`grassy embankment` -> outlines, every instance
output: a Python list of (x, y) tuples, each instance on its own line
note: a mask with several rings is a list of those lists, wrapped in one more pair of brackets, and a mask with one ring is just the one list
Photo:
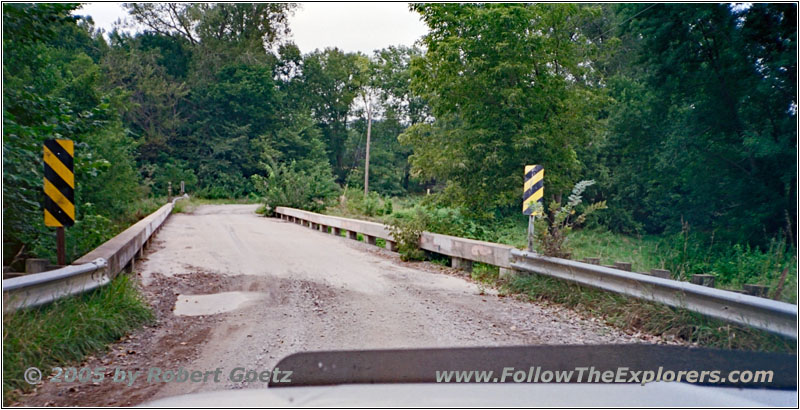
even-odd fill
[(139, 294), (136, 283), (126, 275), (120, 275), (107, 286), (77, 297), (66, 298), (46, 306), (3, 315), (3, 388), (4, 404), (8, 405), (22, 393), (31, 390), (32, 386), (24, 380), (24, 371), (30, 367), (35, 367), (41, 370), (43, 377), (50, 375), (52, 366), (77, 366), (86, 356), (104, 351), (109, 344), (119, 339), (138, 327), (151, 322), (154, 317), (149, 307)]
[[(484, 285), (496, 287), (502, 294), (512, 294), (530, 300), (545, 301), (570, 307), (584, 314), (602, 319), (608, 324), (631, 333), (639, 332), (669, 339), (678, 339), (702, 346), (737, 349), (796, 352), (796, 343), (774, 335), (712, 319), (687, 311), (585, 287), (539, 275), (521, 275), (507, 280), (498, 278), (498, 268), (476, 263), (471, 277)], [(797, 304), (797, 268), (793, 258), (794, 250), (787, 250), (779, 244), (774, 244), (766, 251), (737, 246), (727, 249), (711, 248), (688, 234), (657, 236), (629, 236), (596, 229), (574, 231), (567, 241), (575, 260), (587, 257), (599, 257), (602, 264), (612, 264), (616, 261), (632, 262), (633, 271), (646, 272), (654, 268), (671, 270), (676, 278), (684, 280), (694, 273), (711, 273), (715, 275), (718, 288), (740, 290), (743, 283), (757, 283), (770, 286), (772, 296), (779, 283), (782, 270), (788, 266), (787, 277), (779, 299)], [(430, 210), (433, 223), (428, 230), (511, 245), (520, 248), (525, 248), (527, 223), (524, 217), (510, 218), (485, 226), (464, 219), (459, 212), (447, 209)], [(328, 214), (389, 223), (392, 219), (413, 217), (413, 208), (420, 206), (420, 198), (380, 198), (376, 196), (365, 200), (362, 193), (349, 192), (344, 200), (327, 210)], [(433, 262), (447, 264), (447, 259), (428, 254)]]
[[(129, 276), (121, 275), (107, 286), (81, 296), (64, 299), (42, 307), (3, 315), (3, 392), (5, 404), (11, 403), (21, 392), (29, 391), (33, 387), (24, 381), (23, 374), (28, 367), (40, 368), (44, 376), (49, 375), (51, 367), (80, 363), (88, 355), (103, 351), (110, 344), (154, 318), (149, 307), (142, 299), (135, 284)], [(68, 258), (73, 259), (88, 252), (166, 204), (166, 197), (150, 197), (131, 203), (126, 212), (113, 220), (92, 215), (88, 216), (67, 230)], [(55, 259), (48, 247), (35, 247), (39, 257)]]

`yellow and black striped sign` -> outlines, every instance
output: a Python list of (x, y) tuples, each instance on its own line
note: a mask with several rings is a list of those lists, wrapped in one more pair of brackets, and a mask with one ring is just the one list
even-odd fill
[(49, 139), (44, 142), (44, 190), (45, 194), (44, 221), (46, 226), (54, 227), (73, 226), (75, 219), (74, 192), (75, 185), (73, 168), (74, 148), (74, 141), (62, 139)]
[(544, 170), (542, 166), (538, 165), (529, 165), (525, 167), (524, 189), (523, 198), (523, 213), (526, 215), (540, 215), (543, 213), (540, 211), (534, 213), (534, 203), (543, 203), (543, 182)]

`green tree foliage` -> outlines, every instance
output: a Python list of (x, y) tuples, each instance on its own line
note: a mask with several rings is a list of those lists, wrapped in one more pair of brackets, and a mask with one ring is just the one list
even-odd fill
[(356, 80), (358, 76), (357, 55), (352, 53), (346, 53), (336, 48), (329, 48), (322, 51), (316, 50), (304, 57), (302, 71), (302, 91), (314, 118), (316, 119), (326, 141), (331, 163), (338, 180), (343, 180), (346, 175), (347, 166), (344, 155), (344, 148), (347, 137), (347, 127), (352, 104), (357, 94), (359, 86)]
[(788, 218), (796, 227), (796, 146), (797, 142), (796, 125), (796, 4), (757, 4), (738, 8), (727, 4), (671, 5), (622, 5), (618, 7), (619, 35), (634, 65), (610, 70), (609, 88), (616, 102), (611, 113), (611, 125), (604, 163), (609, 170), (611, 191), (607, 199), (613, 207), (626, 210), (628, 216), (614, 222), (619, 225), (632, 222), (651, 232), (680, 229), (682, 220), (700, 230), (717, 231), (717, 237), (726, 240), (762, 243), (786, 227)]
[(480, 213), (490, 213), (499, 208), (516, 208), (520, 201), (521, 171), (526, 164), (542, 164), (548, 171), (548, 192), (555, 195), (569, 188), (579, 175), (580, 164), (575, 147), (587, 143), (599, 128), (598, 111), (602, 98), (586, 83), (591, 67), (588, 59), (591, 45), (580, 30), (581, 21), (588, 9), (568, 4), (469, 4), (419, 4), (411, 7), (421, 14), (430, 31), (423, 39), (428, 53), (412, 62), (412, 82), (414, 89), (430, 103), (436, 122), (432, 124), (418, 124), (410, 128), (401, 138), (415, 149), (411, 157), (412, 172), (424, 178), (446, 179), (448, 183), (447, 197)]
[[(3, 124), (4, 264), (18, 261), (22, 257), (33, 255), (48, 257), (54, 254), (54, 233), (43, 225), (42, 206), (42, 184), (43, 174), (42, 147), (44, 140), (51, 138), (66, 138), (76, 142), (75, 172), (76, 176), (76, 226), (70, 229), (70, 239), (86, 246), (97, 245), (91, 240), (100, 220), (103, 226), (125, 219), (132, 201), (140, 195), (133, 154), (135, 145), (123, 128), (116, 99), (103, 91), (99, 56), (108, 48), (102, 40), (94, 35), (91, 23), (69, 15), (77, 4), (8, 4), (3, 6), (4, 31), (3, 58)], [(89, 249), (79, 246), (71, 249), (67, 257), (75, 257)]]
[[(338, 183), (354, 190), (363, 187), (368, 121), (366, 100), (371, 108), (370, 189), (376, 193), (362, 199), (374, 212), (380, 196), (419, 192), (425, 186), (445, 190), (425, 221), (439, 231), (491, 240), (492, 232), (469, 225), (479, 218), (482, 226), (492, 226), (491, 216), (519, 215), (523, 165), (540, 164), (546, 168), (546, 203), (556, 211), (577, 180), (597, 180), (584, 194), (590, 203), (606, 201), (609, 207), (586, 221), (620, 231), (658, 233), (690, 229), (694, 235), (716, 238), (717, 244), (740, 243), (748, 257), (796, 228), (796, 93), (796, 6), (788, 4), (729, 5), (725, 4), (412, 4), (430, 29), (419, 47), (390, 46), (367, 55), (330, 48), (304, 54), (288, 40), (288, 18), (297, 6), (290, 3), (125, 3), (133, 21), (146, 29), (134, 35), (113, 31), (104, 39), (88, 19), (72, 16), (77, 4), (4, 4), (3, 9), (3, 128), (4, 260), (50, 252), (53, 234), (41, 222), (41, 143), (46, 138), (62, 137), (76, 140), (78, 222), (70, 234), (75, 253), (98, 242), (131, 211), (135, 199), (165, 193), (167, 184), (185, 181), (189, 192), (210, 197), (263, 196), (271, 207), (285, 205), (321, 210), (339, 194)], [(711, 249), (699, 239), (691, 241), (701, 249)]]
[[(411, 191), (418, 190), (418, 181), (411, 178), (408, 158), (412, 151), (409, 147), (399, 143), (398, 137), (410, 126), (430, 119), (428, 107), (425, 101), (411, 90), (410, 60), (421, 55), (420, 49), (405, 47), (389, 47), (375, 52), (370, 59), (369, 70), (369, 80), (375, 106), (373, 115), (372, 136), (370, 147), (370, 188), (384, 195), (399, 195)], [(347, 162), (353, 164), (347, 179), (348, 186), (363, 188), (366, 126), (362, 116), (354, 122), (346, 144)]]
[[(142, 64), (151, 69), (154, 80), (145, 75), (148, 70), (136, 70), (140, 78), (130, 82), (133, 96), (139, 95), (140, 89), (149, 94), (144, 97), (152, 106), (140, 106), (165, 116), (156, 118), (144, 111), (134, 113), (132, 121), (160, 127), (149, 136), (148, 128), (139, 127), (152, 156), (143, 149), (141, 157), (143, 171), (156, 189), (162, 190), (166, 181), (162, 174), (184, 176), (197, 184), (197, 195), (219, 198), (243, 196), (254, 192), (251, 177), (266, 171), (261, 163), (265, 153), (275, 162), (306, 161), (316, 137), (305, 141), (307, 127), (305, 105), (295, 103), (298, 88), (292, 84), (293, 73), (284, 72), (293, 57), (294, 45), (282, 43), (287, 32), (286, 17), (296, 6), (291, 4), (213, 4), (132, 3), (126, 5), (134, 19), (151, 30), (131, 40), (131, 54), (148, 57), (151, 61), (134, 58), (132, 64)], [(167, 53), (177, 53), (177, 62), (160, 58)], [(279, 53), (275, 54), (271, 49), (280, 44)]]

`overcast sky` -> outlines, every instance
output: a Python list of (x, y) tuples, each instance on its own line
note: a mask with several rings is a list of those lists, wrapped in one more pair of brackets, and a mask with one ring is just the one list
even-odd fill
[[(338, 47), (346, 51), (359, 51), (369, 54), (374, 50), (393, 45), (411, 45), (427, 32), (427, 27), (421, 22), (418, 14), (408, 10), (408, 3), (301, 3), (301, 7), (290, 19), (290, 26), (293, 40), (304, 54), (317, 48)], [(116, 21), (128, 15), (119, 3), (88, 3), (75, 14), (91, 15), (97, 27), (110, 31)]]

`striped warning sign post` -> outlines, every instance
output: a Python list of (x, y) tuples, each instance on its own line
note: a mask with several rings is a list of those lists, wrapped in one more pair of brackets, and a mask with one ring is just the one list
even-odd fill
[(523, 213), (526, 215), (541, 215), (541, 211), (534, 212), (534, 204), (543, 202), (543, 194), (544, 188), (543, 184), (544, 168), (539, 165), (529, 165), (525, 167), (525, 176), (523, 194)]
[(44, 142), (44, 191), (45, 195), (44, 214), (44, 222), (47, 227), (57, 227), (58, 265), (66, 265), (64, 227), (73, 225), (75, 221), (75, 214), (74, 195), (75, 183), (73, 167), (74, 151), (74, 141), (63, 139), (49, 139)]
[(523, 194), (523, 214), (529, 215), (528, 236), (528, 250), (533, 252), (534, 234), (534, 225), (535, 217), (543, 214), (543, 208), (535, 209), (537, 204), (542, 204), (543, 200), (544, 184), (543, 186), (544, 168), (540, 165), (527, 165), (525, 168)]

